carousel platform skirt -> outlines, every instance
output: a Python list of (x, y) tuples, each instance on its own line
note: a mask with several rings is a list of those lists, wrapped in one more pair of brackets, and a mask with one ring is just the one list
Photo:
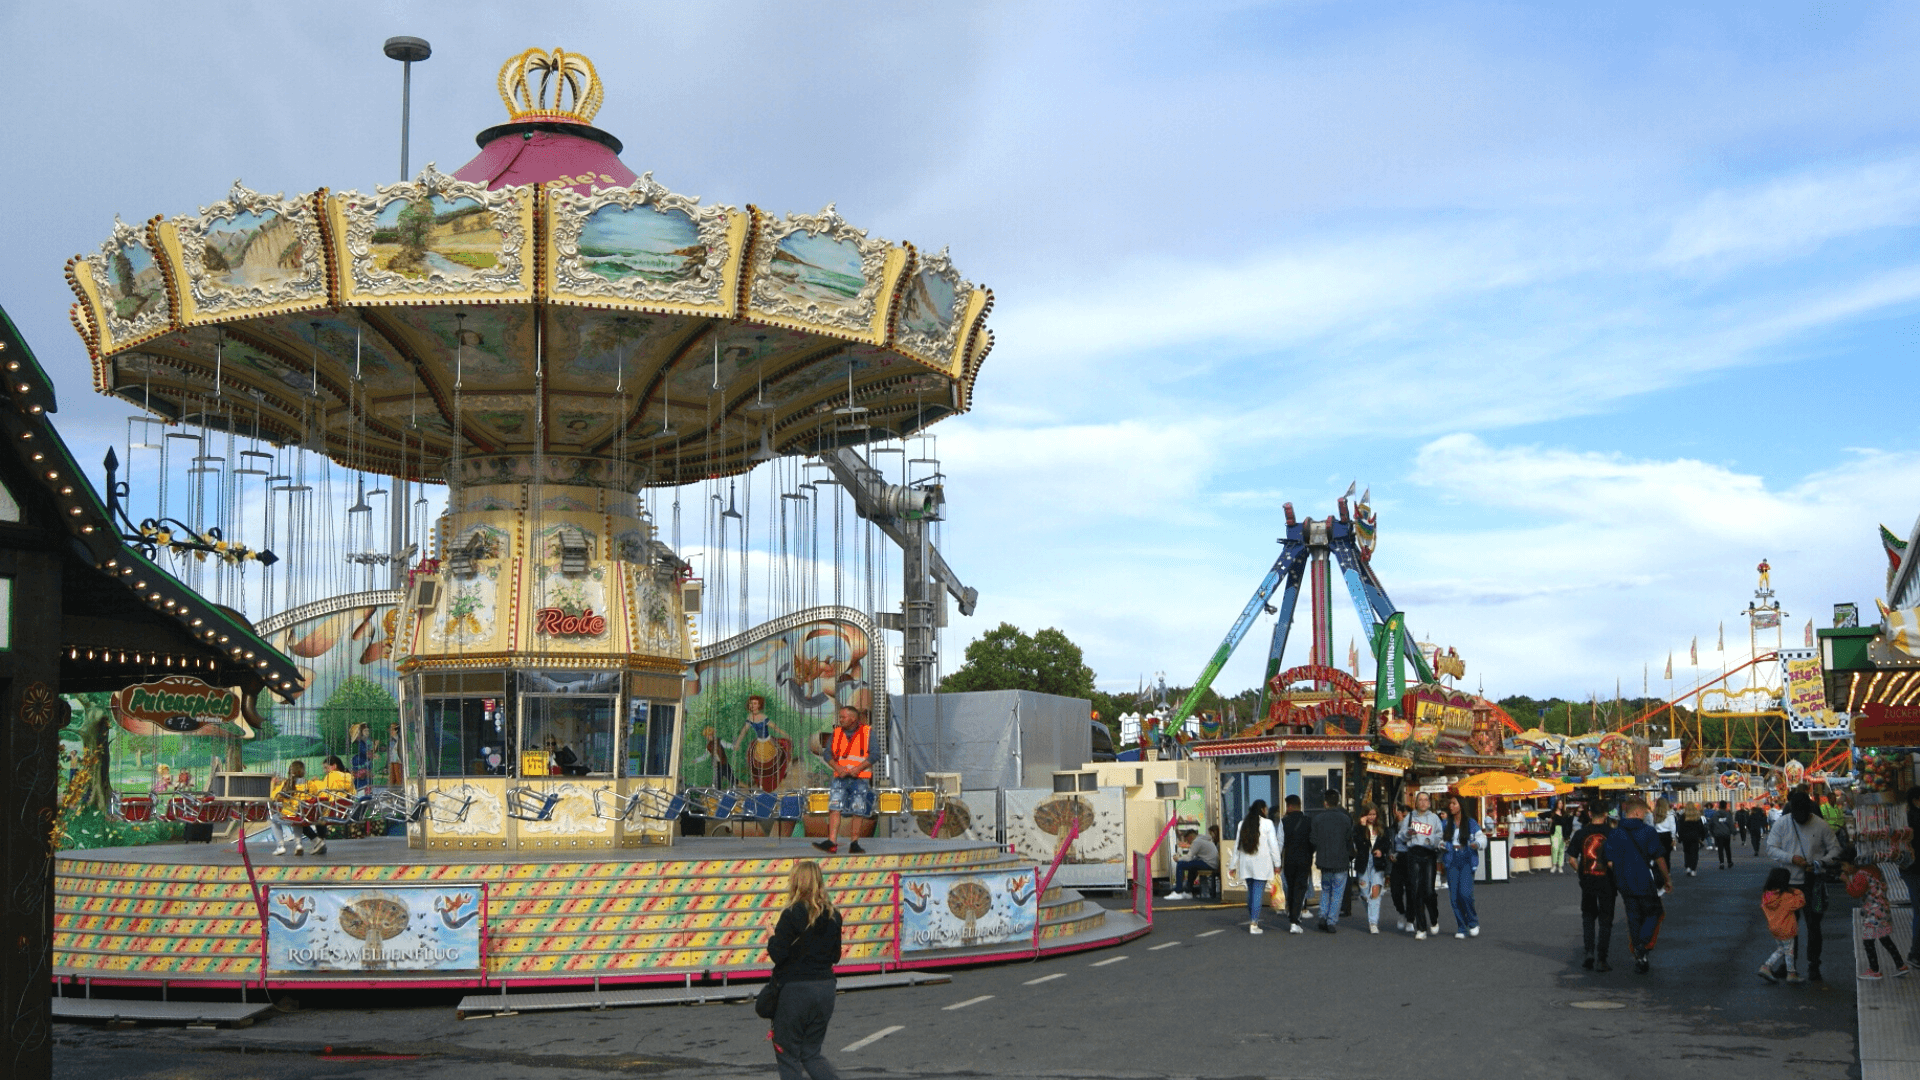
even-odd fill
[(996, 846), (952, 841), (865, 839), (865, 855), (825, 855), (798, 838), (680, 838), (673, 846), (641, 848), (587, 860), (563, 851), (488, 853), (410, 849), (402, 837), (330, 841), (326, 856), (273, 856), (261, 839), (250, 842), (255, 883), (263, 890), (334, 886), (369, 897), (395, 887), (485, 894), (479, 917), (480, 961), (471, 970), (263, 971), (266, 937), (248, 872), (233, 845), (158, 845), (62, 853), (56, 869), (54, 979), (61, 984), (245, 986), (592, 987), (766, 977), (770, 968), (763, 948), (782, 903), (793, 860), (818, 858), (844, 920), (843, 974), (1031, 959), (1035, 955), (1103, 947), (1147, 932), (1147, 922), (1129, 913), (1105, 910), (1068, 888), (1052, 887), (1038, 900), (1039, 941), (899, 954), (895, 874), (972, 871), (987, 877), (1033, 867)]

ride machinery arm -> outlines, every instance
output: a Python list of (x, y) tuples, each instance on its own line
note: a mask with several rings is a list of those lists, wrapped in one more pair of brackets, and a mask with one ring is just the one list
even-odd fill
[[(1339, 564), (1370, 642), (1374, 627), (1397, 611), (1367, 560), (1362, 556), (1349, 531), (1344, 537), (1337, 532), (1330, 547)], [(1419, 681), (1425, 683), (1437, 681), (1429, 660), (1416, 645), (1411, 631), (1403, 631), (1403, 653), (1412, 660)]]
[(1197, 708), (1198, 704), (1241, 641), (1267, 607), (1268, 603), (1283, 581), (1287, 582), (1290, 595), (1296, 595), (1308, 552), (1306, 546), (1288, 543), (1196, 681), (1193, 687), (1169, 720), (1168, 731), (1177, 731)]

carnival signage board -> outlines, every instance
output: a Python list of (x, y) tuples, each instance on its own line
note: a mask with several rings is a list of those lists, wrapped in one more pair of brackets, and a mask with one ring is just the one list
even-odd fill
[(1384, 712), (1397, 706), (1406, 692), (1404, 655), (1402, 641), (1404, 634), (1404, 613), (1395, 612), (1376, 627), (1373, 645), (1374, 654), (1378, 658), (1374, 707), (1377, 712)]
[(1878, 702), (1869, 702), (1858, 712), (1853, 715), (1853, 739), (1856, 747), (1905, 747), (1920, 746), (1920, 705), (1890, 705)]
[(1011, 874), (951, 873), (902, 874), (899, 879), (901, 920), (899, 946), (902, 953), (1006, 943), (1032, 941), (1037, 922), (1037, 869), (1025, 868)]
[(1847, 716), (1831, 710), (1826, 696), (1824, 675), (1819, 649), (1779, 649), (1779, 656), (1785, 672), (1784, 704), (1792, 730), (1810, 733), (1828, 734), (1845, 731), (1848, 726)]
[(573, 614), (556, 607), (545, 607), (535, 611), (535, 629), (537, 633), (550, 636), (575, 637), (596, 637), (606, 633), (607, 619), (588, 608), (578, 614)]
[(472, 971), (482, 969), (481, 932), (485, 902), (484, 884), (444, 883), (429, 887), (391, 886), (271, 886), (266, 889), (268, 970), (278, 972), (356, 972)]
[(234, 690), (210, 685), (195, 677), (175, 675), (126, 687), (111, 695), (110, 708), (119, 726), (131, 734), (230, 735), (231, 730), (223, 726), (238, 721), (241, 716), (241, 699)]

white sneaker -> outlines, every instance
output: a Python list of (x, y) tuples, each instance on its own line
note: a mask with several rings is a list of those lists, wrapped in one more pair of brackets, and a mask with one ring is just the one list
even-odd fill
[(1186, 899), (1184, 895), (1178, 892), (1170, 892), (1162, 898), (1166, 900), (1179, 900)]
[(1252, 935), (1260, 935), (1264, 933), (1264, 931), (1262, 927), (1258, 925), (1250, 925), (1249, 930)]
[(1478, 937), (1480, 933), (1480, 928), (1477, 925), (1468, 931), (1470, 937)]
[(1456, 932), (1455, 938), (1460, 940), (1464, 940), (1467, 938), (1467, 934), (1464, 932)]
[(1427, 932), (1423, 931), (1419, 931), (1415, 933), (1416, 940), (1426, 940), (1428, 936)]
[(1302, 934), (1304, 932), (1298, 923), (1291, 923), (1289, 927), (1289, 932), (1293, 934)]
[(273, 850), (272, 854), (276, 856), (282, 856), (286, 854), (286, 846), (283, 844), (278, 846)]
[(313, 850), (312, 854), (316, 856), (324, 855), (327, 847), (326, 841), (323, 840), (318, 843)]
[(1404, 932), (1412, 929), (1412, 928), (1408, 921), (1403, 918), (1398, 921), (1398, 929)]
[(1369, 933), (1375, 935), (1379, 934), (1379, 930), (1377, 924), (1369, 924)]
[(296, 856), (303, 856), (305, 853), (302, 846), (297, 843), (294, 848), (292, 854)]

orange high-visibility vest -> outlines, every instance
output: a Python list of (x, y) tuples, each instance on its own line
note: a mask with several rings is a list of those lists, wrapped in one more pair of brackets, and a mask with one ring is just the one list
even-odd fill
[[(837, 725), (832, 729), (831, 748), (836, 764), (842, 766), (850, 766), (867, 758), (869, 751), (870, 726), (862, 723), (850, 734), (843, 728)], [(871, 766), (868, 762), (856, 776), (871, 779)]]

